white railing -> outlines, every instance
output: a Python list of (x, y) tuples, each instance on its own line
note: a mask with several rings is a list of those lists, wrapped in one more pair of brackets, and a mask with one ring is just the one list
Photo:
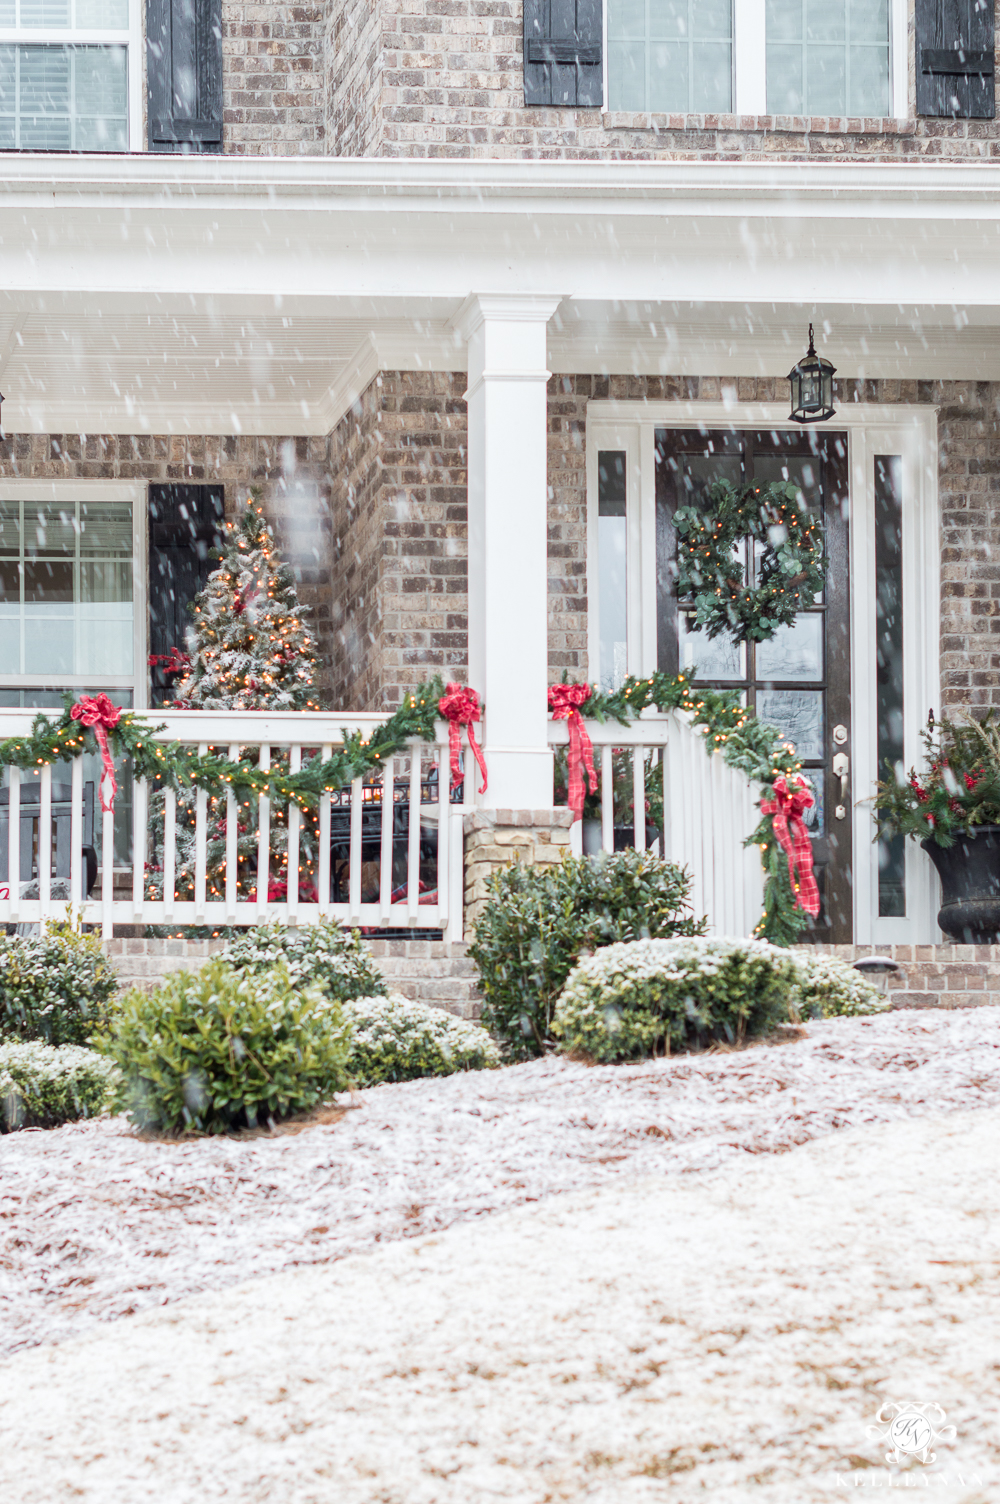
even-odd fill
[[(640, 850), (648, 848), (685, 867), (693, 878), (691, 901), (696, 915), (708, 915), (710, 934), (748, 936), (762, 916), (763, 879), (758, 850), (742, 846), (761, 818), (755, 804), (760, 790), (723, 761), (721, 754), (707, 756), (704, 736), (682, 711), (664, 715), (645, 713), (626, 728), (616, 723), (585, 722), (594, 747), (595, 766), (600, 778), (601, 817), (573, 827), (574, 845), (586, 851), (613, 851), (617, 839)], [(568, 741), (567, 723), (550, 721), (550, 745), (565, 746)], [(651, 807), (644, 820), (634, 818), (634, 810), (644, 811), (648, 799)], [(615, 783), (619, 789), (619, 821), (615, 812)], [(620, 809), (623, 786), (626, 791), (626, 810)]]
[[(272, 816), (269, 799), (261, 797), (249, 817), (231, 791), (212, 814), (214, 838), (224, 834), (225, 860), (213, 894), (207, 865), (209, 797), (203, 790), (181, 802), (172, 790), (154, 795), (143, 779), (130, 783), (119, 762), (117, 810), (103, 813), (95, 796), (100, 763), (94, 753), (31, 773), (0, 769), (0, 923), (30, 923), (65, 915), (68, 902), (108, 938), (117, 925), (247, 926), (270, 918), (301, 926), (326, 915), (359, 927), (444, 931), (446, 940), (462, 939), (463, 873), (463, 805), (451, 802), (447, 726), (440, 722), (433, 743), (413, 741), (401, 755), (385, 760), (378, 782), (355, 779), (349, 787), (324, 793), (306, 843), (301, 812), (293, 803), (284, 817)], [(318, 751), (327, 760), (343, 742), (343, 731), (368, 737), (384, 718), (374, 714), (348, 716), (313, 713), (169, 711), (149, 711), (148, 720), (164, 726), (156, 738), (239, 759), (241, 748), (256, 748), (259, 767), (269, 769), (274, 755), (285, 757), (291, 774)], [(252, 894), (238, 876), (238, 824), (253, 819)], [(26, 734), (38, 712), (31, 710), (0, 711), (0, 740)], [(178, 832), (186, 816), (193, 869), (179, 895)], [(279, 825), (288, 860), (277, 871), (271, 844)], [(91, 894), (87, 896), (88, 846), (94, 849), (100, 867)], [(305, 844), (315, 847), (314, 861), (304, 857)], [(465, 779), (464, 798), (471, 802), (471, 779)], [(276, 877), (286, 886), (283, 895), (273, 887)]]

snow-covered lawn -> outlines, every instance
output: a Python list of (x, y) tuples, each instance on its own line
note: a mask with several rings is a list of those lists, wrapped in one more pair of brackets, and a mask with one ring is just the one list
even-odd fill
[(122, 1119), (0, 1137), (0, 1353), (65, 1338), (124, 1315), (282, 1270), (318, 1264), (567, 1192), (723, 1167), (734, 1177), (761, 1156), (852, 1126), (1000, 1103), (1000, 1009), (906, 1013), (809, 1025), (805, 1039), (741, 1051), (595, 1070), (557, 1058), (501, 1071), (376, 1088), (338, 1122), (293, 1136), (167, 1142), (138, 1139)]
[[(742, 1084), (742, 1126), (726, 1134), (718, 1079), (697, 1072), (678, 1089), (631, 1075), (625, 1101), (646, 1097), (645, 1121), (701, 1123), (714, 1170), (628, 1181), (606, 1169), (603, 1184), (315, 1268), (296, 1269), (93, 1329), (83, 1339), (21, 1352), (0, 1365), (0, 1498), (21, 1504), (592, 1504), (810, 1504), (887, 1490), (886, 1444), (866, 1434), (885, 1400), (938, 1402), (958, 1435), (937, 1445), (933, 1468), (914, 1460), (894, 1485), (956, 1504), (993, 1504), (1000, 1495), (997, 1363), (1000, 1352), (1000, 1109), (896, 1121), (829, 1134), (788, 1154), (751, 1156), (725, 1141), (764, 1143), (764, 1120), (749, 1121), (782, 1079), (798, 1098), (789, 1125), (810, 1121), (800, 1088), (840, 1102), (811, 1120), (822, 1132), (833, 1110), (850, 1115), (863, 1068), (886, 1079), (874, 1112), (916, 1108), (907, 1082), (944, 1085), (944, 1070), (925, 1063), (927, 1043), (947, 1044), (937, 1018), (929, 1037), (885, 1036), (854, 1074), (816, 1048), (788, 1047), (731, 1077)], [(537, 1070), (515, 1073), (549, 1106), (531, 1119), (525, 1098), (507, 1097), (512, 1139), (559, 1124), (562, 1150), (589, 1132), (597, 1162), (622, 1125), (584, 1130), (578, 1078)], [(695, 1138), (656, 1141), (664, 1161), (695, 1154)], [(971, 1078), (974, 1019), (963, 1019), (957, 1056)], [(395, 1171), (406, 1180), (406, 1118), (395, 1117)], [(123, 1201), (107, 1203), (108, 1239), (115, 1237)], [(595, 1122), (609, 1095), (593, 1077)], [(429, 1097), (399, 1092), (423, 1118)], [(538, 1167), (536, 1190), (555, 1182), (551, 1169)], [(492, 1166), (485, 1165), (478, 1195), (487, 1198)], [(442, 1165), (460, 1165), (441, 1137)], [(981, 1069), (992, 1069), (992, 1050), (979, 1046)], [(139, 1220), (152, 1240), (148, 1197)], [(448, 1191), (442, 1178), (433, 1192), (443, 1208)], [(635, 1106), (628, 1119), (638, 1133), (644, 1114)], [(566, 1111), (551, 1105), (562, 1081)], [(496, 1160), (515, 1152), (494, 1142)]]

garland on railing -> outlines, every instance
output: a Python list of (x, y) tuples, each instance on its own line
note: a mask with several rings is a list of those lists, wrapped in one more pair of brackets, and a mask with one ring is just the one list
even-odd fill
[[(135, 776), (148, 779), (154, 787), (202, 788), (212, 795), (268, 796), (279, 805), (290, 800), (304, 809), (314, 807), (322, 794), (346, 787), (353, 779), (371, 774), (414, 739), (433, 740), (445, 687), (439, 675), (408, 695), (403, 705), (365, 739), (360, 732), (344, 733), (344, 747), (324, 762), (317, 754), (295, 774), (279, 769), (265, 770), (212, 753), (201, 754), (176, 742), (158, 742), (154, 735), (163, 728), (126, 709), (106, 732), (115, 755), (131, 757)], [(585, 703), (588, 718), (627, 725), (651, 705), (663, 714), (676, 708), (690, 713), (694, 723), (705, 730), (707, 752), (720, 751), (728, 764), (764, 786), (763, 801), (773, 800), (775, 779), (800, 776), (801, 763), (781, 734), (738, 703), (737, 692), (694, 688), (691, 673), (670, 676), (659, 672), (646, 679), (629, 678), (610, 694), (593, 688)], [(782, 946), (793, 943), (809, 921), (789, 877), (788, 858), (775, 832), (772, 813), (765, 813), (745, 845), (758, 845), (765, 874), (764, 912), (755, 932)], [(62, 716), (55, 723), (39, 713), (28, 736), (0, 741), (0, 763), (26, 770), (78, 756), (85, 748), (89, 727), (73, 716), (69, 695)]]

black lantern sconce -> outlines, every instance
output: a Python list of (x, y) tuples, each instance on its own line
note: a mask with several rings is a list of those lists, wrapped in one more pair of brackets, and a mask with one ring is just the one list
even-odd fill
[(801, 423), (823, 422), (834, 416), (833, 397), (833, 377), (836, 371), (831, 363), (818, 355), (815, 349), (813, 325), (809, 324), (809, 347), (806, 355), (793, 367), (788, 376), (791, 393), (791, 419)]

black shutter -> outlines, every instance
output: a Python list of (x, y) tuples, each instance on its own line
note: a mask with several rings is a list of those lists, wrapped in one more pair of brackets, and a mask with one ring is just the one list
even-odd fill
[(916, 0), (916, 106), (918, 115), (957, 118), (995, 118), (994, 61), (994, 0)]
[[(224, 515), (224, 495), (222, 486), (153, 484), (149, 488), (149, 656), (166, 659), (174, 648), (185, 652), (187, 630), (191, 622), (189, 607), (218, 563), (210, 557), (210, 551), (222, 543), (221, 528)], [(163, 663), (151, 664), (151, 703), (155, 706), (171, 703), (176, 676), (164, 671)]]
[(524, 93), (526, 105), (537, 105), (599, 108), (603, 107), (603, 0), (524, 0)]
[(148, 141), (151, 152), (217, 152), (222, 150), (222, 37), (221, 0), (147, 0)]

